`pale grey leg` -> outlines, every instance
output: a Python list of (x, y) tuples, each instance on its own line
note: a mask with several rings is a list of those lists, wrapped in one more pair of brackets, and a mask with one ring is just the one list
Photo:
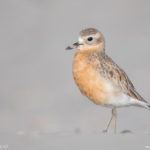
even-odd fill
[(113, 110), (114, 123), (114, 132), (116, 135), (117, 126), (116, 128), (117, 120), (117, 111), (115, 107)]
[(116, 133), (116, 126), (117, 116), (117, 112), (116, 108), (113, 108), (112, 110), (112, 114), (110, 120), (108, 122), (106, 127), (103, 131), (103, 132), (107, 132), (111, 122), (114, 117), (114, 133)]
[(105, 129), (104, 128), (103, 132), (107, 132), (111, 122), (113, 118), (113, 112), (114, 110), (112, 108), (112, 113), (111, 117), (108, 122)]

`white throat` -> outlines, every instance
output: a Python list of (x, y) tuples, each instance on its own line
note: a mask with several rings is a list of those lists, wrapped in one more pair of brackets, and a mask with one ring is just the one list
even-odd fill
[[(78, 39), (79, 44), (83, 44), (83, 40), (80, 36)], [(83, 45), (81, 45), (77, 48), (80, 50), (82, 49)]]

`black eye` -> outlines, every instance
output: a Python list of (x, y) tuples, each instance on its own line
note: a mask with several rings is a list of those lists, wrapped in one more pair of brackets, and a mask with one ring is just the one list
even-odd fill
[(93, 37), (87, 37), (89, 38), (86, 40), (91, 41), (93, 40)]

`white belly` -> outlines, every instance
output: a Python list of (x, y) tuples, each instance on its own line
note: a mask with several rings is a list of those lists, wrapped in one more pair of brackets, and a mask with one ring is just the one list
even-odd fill
[(123, 93), (121, 93), (121, 94), (115, 97), (112, 96), (111, 100), (106, 103), (108, 104), (104, 104), (104, 106), (113, 108), (114, 107), (120, 107), (135, 106), (148, 108), (147, 104), (148, 105), (147, 103), (146, 103), (133, 98)]

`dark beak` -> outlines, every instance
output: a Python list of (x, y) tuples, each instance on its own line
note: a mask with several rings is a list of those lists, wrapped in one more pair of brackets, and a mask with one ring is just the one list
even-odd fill
[(84, 45), (78, 42), (77, 42), (72, 45), (67, 47), (66, 50), (69, 50), (77, 48), (81, 45)]

